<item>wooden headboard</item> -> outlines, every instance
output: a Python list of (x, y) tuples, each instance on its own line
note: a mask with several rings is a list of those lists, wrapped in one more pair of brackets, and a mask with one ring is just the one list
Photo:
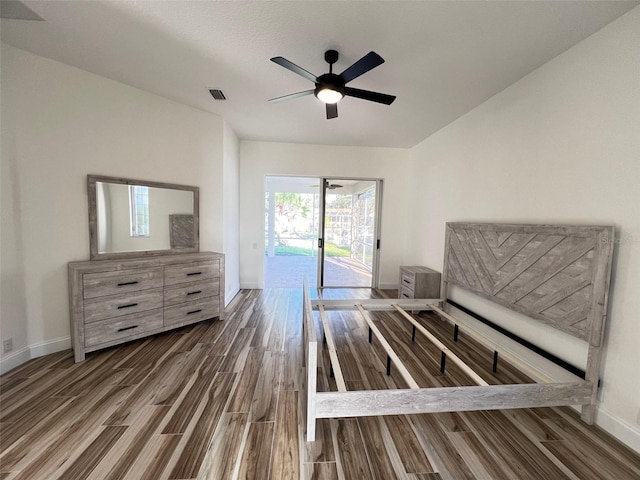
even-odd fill
[(443, 275), (445, 299), (448, 284), (456, 285), (513, 310), (589, 342), (593, 347), (601, 344), (606, 313), (614, 238), (614, 226), (575, 226), (503, 224), (447, 223), (446, 230), (444, 270)]

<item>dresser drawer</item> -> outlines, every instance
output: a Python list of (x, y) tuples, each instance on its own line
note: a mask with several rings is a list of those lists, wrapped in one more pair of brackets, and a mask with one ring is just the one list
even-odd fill
[(183, 283), (191, 282), (220, 277), (220, 271), (219, 262), (217, 261), (191, 263), (165, 267), (164, 276), (164, 282), (165, 286), (173, 285)]
[(85, 327), (85, 347), (90, 347), (101, 344), (119, 340), (126, 341), (127, 337), (137, 335), (141, 333), (163, 329), (163, 308), (153, 310), (119, 317), (112, 319), (91, 323)]
[(164, 312), (164, 327), (184, 323), (190, 323), (215, 317), (220, 315), (219, 301), (217, 297), (209, 297), (199, 301), (165, 307)]
[(181, 284), (174, 286), (164, 288), (164, 303), (165, 307), (181, 303), (195, 301), (202, 298), (213, 297), (218, 296), (220, 284), (219, 278), (215, 278), (205, 282), (197, 282), (185, 284)]
[(129, 294), (100, 297), (85, 300), (84, 307), (84, 322), (88, 323), (159, 308), (163, 308), (163, 290), (158, 288)]
[(163, 268), (153, 268), (155, 269), (127, 270), (109, 272), (89, 273), (83, 275), (83, 295), (85, 299), (94, 298), (103, 296), (135, 292), (142, 290), (154, 288), (162, 288), (163, 284)]

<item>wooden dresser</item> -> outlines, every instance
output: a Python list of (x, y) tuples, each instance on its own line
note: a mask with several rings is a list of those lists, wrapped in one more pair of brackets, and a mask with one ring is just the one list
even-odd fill
[(68, 263), (72, 346), (76, 363), (83, 360), (86, 353), (215, 317), (223, 318), (224, 304), (224, 255), (213, 251), (187, 254), (139, 257), (119, 260), (105, 260), (74, 262)]
[(440, 298), (441, 273), (423, 266), (400, 266), (400, 273), (398, 293), (399, 298), (434, 299)]

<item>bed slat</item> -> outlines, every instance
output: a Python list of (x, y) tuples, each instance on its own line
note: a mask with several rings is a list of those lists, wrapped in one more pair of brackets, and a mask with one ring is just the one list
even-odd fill
[(382, 345), (385, 351), (411, 389), (418, 389), (420, 388), (411, 375), (404, 364), (400, 359), (386, 340), (383, 335), (371, 319), (360, 303), (355, 306), (376, 336)]
[[(415, 326), (418, 330), (443, 352), (446, 353), (447, 357), (462, 369), (464, 373), (471, 377), (476, 384), (485, 386), (489, 384), (481, 378), (478, 374), (461, 359), (419, 323), (407, 312), (400, 307), (394, 304), (393, 307)], [(430, 306), (435, 310), (440, 310), (435, 307)]]
[(337, 354), (336, 346), (331, 333), (330, 326), (324, 309), (321, 304), (318, 309), (322, 323), (331, 363), (338, 391), (343, 392), (347, 390), (343, 375), (341, 369)]

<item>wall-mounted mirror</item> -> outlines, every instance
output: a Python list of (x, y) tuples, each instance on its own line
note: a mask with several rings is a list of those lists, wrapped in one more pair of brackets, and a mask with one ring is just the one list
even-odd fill
[(90, 242), (90, 256), (91, 260), (146, 255), (189, 253), (199, 251), (199, 187), (90, 175), (86, 178), (88, 182)]

